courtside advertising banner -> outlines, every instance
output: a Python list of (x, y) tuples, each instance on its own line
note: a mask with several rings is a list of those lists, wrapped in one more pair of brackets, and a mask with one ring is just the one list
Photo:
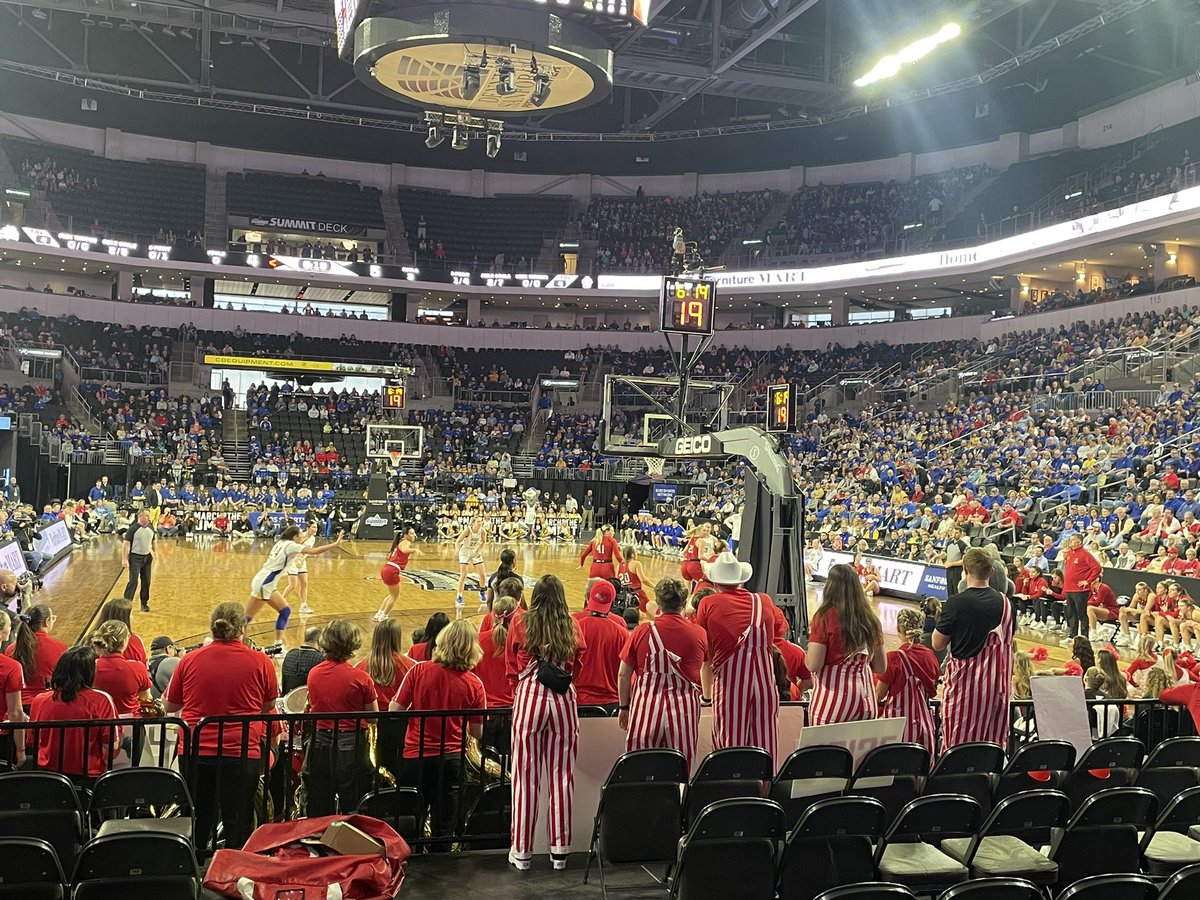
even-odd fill
[(69, 550), (72, 546), (71, 536), (65, 522), (58, 520), (51, 523), (42, 529), (38, 537), (35, 541), (35, 549), (42, 553), (45, 557), (52, 559), (64, 551)]
[[(889, 592), (913, 596), (926, 594), (944, 600), (948, 598), (946, 571), (944, 567), (863, 553), (862, 559), (870, 562), (879, 571), (881, 588)], [(822, 579), (826, 578), (830, 567), (838, 563), (853, 564), (854, 554), (832, 551), (822, 551), (814, 573)]]

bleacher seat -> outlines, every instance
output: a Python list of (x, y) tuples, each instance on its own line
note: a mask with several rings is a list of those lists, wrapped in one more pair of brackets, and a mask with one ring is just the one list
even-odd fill
[(817, 801), (805, 809), (788, 835), (780, 860), (777, 889), (780, 896), (795, 900), (810, 900), (823, 891), (841, 884), (872, 880), (875, 876), (873, 847), (882, 837), (887, 827), (887, 813), (881, 801), (867, 797), (834, 797)]
[(766, 786), (772, 778), (774, 766), (770, 755), (758, 748), (734, 747), (711, 751), (700, 763), (683, 793), (684, 827), (690, 829), (703, 809), (716, 801), (732, 798), (760, 798), (764, 796)]
[(787, 816), (789, 828), (795, 825), (805, 811), (818, 801), (841, 794), (852, 775), (853, 757), (848, 749), (838, 746), (800, 747), (786, 759), (773, 779), (768, 792), (769, 798), (780, 804)]
[(44, 840), (28, 837), (0, 837), (0, 897), (9, 900), (63, 900), (67, 880), (54, 848)]
[(778, 852), (784, 837), (784, 811), (774, 802), (761, 798), (738, 797), (714, 802), (704, 808), (679, 844), (675, 869), (670, 884), (670, 900), (707, 900), (714, 897), (770, 897), (774, 893)]
[(337, 222), (372, 228), (384, 228), (379, 188), (363, 186), (355, 182), (317, 176), (301, 176), (249, 171), (242, 173), (229, 173), (226, 186), (227, 208), (230, 215), (247, 216), (276, 216)]

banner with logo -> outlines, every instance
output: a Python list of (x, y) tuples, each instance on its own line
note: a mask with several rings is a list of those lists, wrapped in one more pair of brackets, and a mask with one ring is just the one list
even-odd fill
[(57, 520), (50, 523), (41, 529), (34, 543), (34, 548), (43, 554), (47, 559), (54, 560), (70, 551), (73, 546), (69, 530), (65, 522), (61, 520)]
[(28, 571), (24, 557), (18, 542), (13, 539), (6, 539), (0, 546), (0, 569), (12, 571), (19, 577)]
[(272, 216), (249, 216), (249, 223), (251, 227), (285, 232), (300, 231), (333, 236), (364, 236), (368, 230), (366, 226), (322, 220)]
[[(911, 596), (928, 595), (944, 600), (949, 596), (945, 567), (927, 565), (923, 563), (870, 554), (862, 554), (863, 559), (870, 562), (879, 572), (881, 588), (888, 593)], [(815, 575), (823, 581), (834, 564), (852, 564), (855, 556), (848, 552), (822, 551), (815, 570)]]

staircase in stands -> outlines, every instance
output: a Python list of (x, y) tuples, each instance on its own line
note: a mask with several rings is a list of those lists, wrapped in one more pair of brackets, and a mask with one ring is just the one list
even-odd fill
[(228, 467), (230, 477), (237, 481), (248, 481), (251, 473), (249, 453), (247, 415), (245, 408), (237, 406), (235, 402), (235, 408), (225, 414), (223, 421), (222, 455)]
[(226, 198), (226, 186), (227, 176), (225, 172), (216, 172), (208, 171), (206, 179), (205, 202), (205, 245), (207, 249), (223, 250), (227, 248), (229, 234)]
[(415, 265), (415, 258), (409, 242), (402, 214), (395, 191), (389, 189), (382, 192), (380, 196), (380, 202), (387, 235), (387, 247), (386, 254), (391, 256), (395, 265)]
[(782, 221), (791, 204), (792, 194), (788, 193), (782, 193), (767, 211), (748, 237), (735, 237), (723, 251), (719, 260), (711, 265), (725, 265), (731, 267), (741, 267), (744, 247), (742, 241), (746, 239), (756, 239), (764, 241), (763, 249), (765, 250), (765, 241), (767, 233)]

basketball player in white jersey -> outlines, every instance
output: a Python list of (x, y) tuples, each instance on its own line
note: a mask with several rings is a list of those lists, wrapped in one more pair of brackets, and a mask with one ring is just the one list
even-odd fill
[(285, 573), (290, 562), (297, 555), (313, 556), (329, 552), (343, 544), (345, 534), (339, 533), (335, 542), (321, 547), (305, 547), (306, 533), (301, 531), (298, 526), (291, 524), (283, 529), (278, 540), (272, 547), (265, 563), (252, 581), (250, 598), (245, 609), (246, 619), (249, 623), (265, 602), (278, 613), (275, 625), (276, 643), (282, 644), (291, 610), (279, 589), (280, 575)]
[(483, 548), (487, 540), (487, 533), (479, 516), (472, 516), (467, 525), (459, 535), (455, 542), (460, 570), (460, 575), (457, 588), (456, 609), (458, 616), (461, 616), (464, 603), (463, 596), (468, 570), (474, 568), (477, 576), (480, 598), (480, 613), (487, 611), (487, 602), (484, 590), (487, 578), (484, 568)]
[[(308, 603), (308, 587), (307, 556), (301, 553), (293, 555), (290, 559), (287, 568), (288, 582), (281, 595), (286, 599), (288, 595), (294, 591), (300, 600), (300, 615), (310, 615), (314, 612)], [(302, 533), (302, 547), (309, 548), (315, 546), (317, 524), (313, 520)]]

